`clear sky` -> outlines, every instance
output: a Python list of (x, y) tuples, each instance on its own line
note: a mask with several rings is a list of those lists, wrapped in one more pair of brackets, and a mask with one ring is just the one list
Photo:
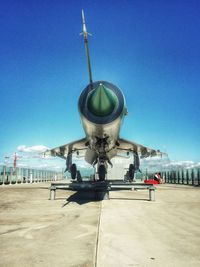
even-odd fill
[(93, 35), (89, 41), (93, 76), (93, 80), (108, 80), (121, 88), (125, 96), (129, 113), (125, 119), (121, 132), (121, 136), (130, 140), (167, 152), (171, 160), (183, 160), (200, 161), (200, 21), (200, 1), (196, 0), (151, 0), (90, 1), (54, 0), (33, 1), (29, 0), (0, 0), (0, 7), (0, 97), (0, 162), (5, 155), (17, 151), (17, 147), (22, 145), (29, 146), (44, 145), (50, 147), (58, 146), (83, 137), (84, 133), (80, 121), (77, 106), (79, 94), (88, 83), (88, 77), (83, 39), (79, 34), (82, 30), (81, 9), (84, 8), (87, 28)]

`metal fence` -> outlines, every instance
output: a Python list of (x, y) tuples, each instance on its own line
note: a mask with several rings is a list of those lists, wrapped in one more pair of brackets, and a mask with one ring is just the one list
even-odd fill
[[(21, 168), (17, 167), (17, 168), (10, 167), (0, 166), (0, 185), (8, 184), (31, 183), (43, 182), (56, 181), (62, 180), (67, 177), (65, 177), (63, 172), (54, 171), (50, 170), (44, 170), (25, 168)], [(200, 168), (198, 169), (188, 169), (170, 170), (161, 172), (161, 176), (165, 183), (178, 184), (193, 185), (200, 186)], [(146, 178), (148, 179), (153, 178), (154, 173), (146, 171)]]
[(36, 169), (24, 168), (2, 167), (0, 171), (0, 185), (8, 184), (25, 183), (29, 183), (46, 182), (51, 181), (62, 180), (64, 177), (63, 172), (59, 172), (48, 170), (42, 170)]
[(162, 172), (162, 178), (164, 179), (165, 183), (178, 184), (194, 185), (199, 186), (200, 184), (200, 169), (181, 169), (179, 170), (174, 170)]

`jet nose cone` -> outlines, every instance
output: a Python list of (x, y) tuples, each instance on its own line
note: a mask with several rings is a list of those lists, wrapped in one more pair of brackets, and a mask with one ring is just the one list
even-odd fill
[(111, 114), (117, 105), (118, 103), (118, 99), (116, 95), (113, 91), (106, 87), (101, 83), (100, 83), (98, 87), (92, 91), (88, 97), (88, 100), (87, 105), (90, 112), (97, 116), (104, 117), (102, 116), (107, 116)]

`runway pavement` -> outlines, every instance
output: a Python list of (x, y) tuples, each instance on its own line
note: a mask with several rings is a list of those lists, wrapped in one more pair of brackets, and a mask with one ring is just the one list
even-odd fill
[(129, 191), (110, 192), (111, 199), (98, 202), (85, 199), (80, 199), (71, 191), (58, 191), (56, 201), (48, 200), (49, 195), (48, 188), (49, 184), (27, 184), (23, 185), (0, 186), (0, 266), (55, 266), (106, 267), (157, 266), (200, 266), (200, 255), (199, 251), (200, 245), (200, 188), (178, 185), (159, 185), (156, 194), (156, 202), (149, 202), (147, 190), (133, 192)]

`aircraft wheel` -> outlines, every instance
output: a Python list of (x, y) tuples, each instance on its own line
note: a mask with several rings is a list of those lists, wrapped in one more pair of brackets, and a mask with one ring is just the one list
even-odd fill
[(74, 180), (75, 178), (76, 180), (77, 170), (76, 164), (72, 164), (70, 168), (71, 178), (72, 179)]
[(132, 182), (134, 178), (134, 176), (135, 170), (133, 169), (135, 169), (133, 164), (130, 164), (129, 167), (129, 178)]
[(106, 172), (106, 168), (105, 165), (100, 165), (98, 169), (99, 179), (100, 181), (104, 181), (105, 179)]
[(82, 179), (80, 171), (78, 169), (77, 174), (77, 180), (78, 182), (82, 182)]

